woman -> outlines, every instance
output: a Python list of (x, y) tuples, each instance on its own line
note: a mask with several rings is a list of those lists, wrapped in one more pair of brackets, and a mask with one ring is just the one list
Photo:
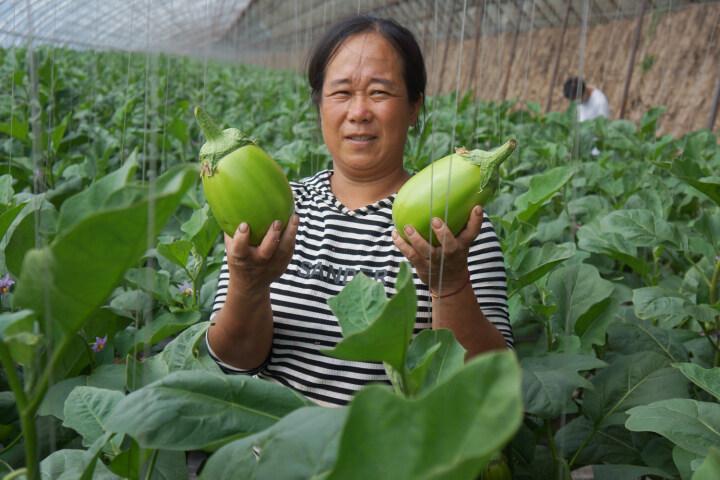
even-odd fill
[(411, 32), (391, 21), (361, 15), (338, 23), (330, 29), (312, 52), (308, 72), (313, 101), (318, 109), (323, 137), (333, 161), (333, 169), (292, 184), (297, 209), (284, 231), (277, 221), (257, 248), (250, 247), (248, 225), (241, 224), (233, 237), (225, 236), (226, 257), (221, 274), (207, 341), (210, 353), (226, 372), (253, 374), (285, 384), (323, 405), (343, 405), (366, 383), (388, 381), (382, 364), (344, 361), (324, 356), (319, 350), (331, 348), (341, 339), (340, 327), (326, 304), (359, 270), (384, 283), (387, 295), (395, 294), (395, 282), (401, 261), (411, 261), (415, 283), (418, 293), (418, 315), (415, 329), (450, 328), (471, 357), (484, 351), (512, 346), (512, 334), (508, 318), (503, 258), (495, 233), (479, 206), (474, 209), (464, 230), (456, 238), (439, 218), (433, 221), (433, 229), (443, 241), (444, 256), (442, 286), (439, 279), (441, 247), (432, 248), (417, 232), (407, 229), (408, 243), (395, 232), (390, 212), (396, 192), (410, 176), (403, 168), (403, 152), (408, 130), (417, 120), (424, 98), (426, 74), (421, 51)]

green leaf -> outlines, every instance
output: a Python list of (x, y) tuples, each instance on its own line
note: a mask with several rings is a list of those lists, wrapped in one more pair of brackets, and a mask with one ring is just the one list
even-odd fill
[(529, 190), (516, 198), (514, 204), (517, 210), (517, 217), (522, 221), (529, 221), (551, 197), (561, 190), (564, 185), (571, 179), (575, 172), (574, 167), (560, 166), (538, 175), (533, 176), (530, 181)]
[(143, 387), (161, 379), (168, 375), (169, 369), (167, 364), (160, 355), (153, 356), (144, 360), (140, 360), (131, 354), (127, 354), (126, 382), (128, 390), (133, 391), (138, 390)]
[(174, 313), (166, 312), (154, 319), (138, 330), (126, 330), (121, 333), (113, 340), (118, 352), (124, 355), (133, 350), (141, 350), (145, 347), (150, 347), (171, 336), (184, 330), (190, 326), (199, 322), (201, 318), (200, 312), (192, 311)]
[(647, 322), (638, 321), (625, 323), (615, 323), (608, 328), (608, 344), (614, 351), (627, 355), (633, 354), (639, 351), (652, 351), (664, 355), (668, 361), (678, 362), (688, 360), (688, 353), (683, 344), (683, 340), (679, 336), (681, 332), (657, 327)]
[(59, 230), (66, 230), (103, 207), (112, 194), (125, 187), (133, 178), (138, 166), (135, 154), (132, 154), (119, 169), (103, 177), (79, 193), (65, 200), (61, 206), (58, 222)]
[(386, 387), (371, 385), (358, 392), (352, 401), (346, 424), (341, 437), (337, 463), (328, 478), (345, 480), (377, 478), (409, 479), (416, 480), (438, 478), (475, 479), (491, 458), (512, 438), (522, 421), (521, 372), (513, 352), (505, 351), (483, 354), (473, 359), (446, 381), (417, 399), (405, 399), (394, 394)]
[(644, 478), (647, 475), (654, 475), (662, 478), (673, 479), (673, 476), (660, 469), (646, 466), (626, 465), (593, 465), (592, 469), (595, 480), (608, 480)]
[(132, 285), (145, 291), (152, 294), (155, 298), (166, 304), (170, 302), (169, 297), (170, 274), (165, 271), (156, 269), (149, 267), (143, 268), (136, 268), (128, 270), (125, 275), (126, 280)]
[(712, 395), (720, 401), (720, 367), (716, 367), (707, 369), (693, 363), (679, 363), (671, 365), (678, 369), (690, 380), (695, 384)]
[(245, 480), (267, 479), (274, 480), (320, 478), (333, 467), (336, 458), (340, 436), (347, 414), (347, 408), (303, 407), (284, 417), (271, 427), (257, 434), (227, 444), (214, 453), (205, 466), (200, 477), (201, 480), (232, 480), (241, 478)]
[(584, 412), (599, 426), (624, 423), (627, 410), (638, 405), (644, 405), (659, 399), (688, 397), (688, 383), (678, 371), (669, 367), (667, 358), (654, 352), (639, 352), (635, 354), (616, 357), (612, 363), (591, 379), (595, 389), (585, 391), (583, 406)]
[(390, 300), (386, 299), (382, 284), (371, 279), (359, 272), (338, 295), (329, 299), (328, 304), (339, 321), (344, 337), (333, 350), (322, 350), (326, 355), (347, 360), (386, 362), (399, 372), (404, 366), (406, 354), (416, 318), (416, 294), (411, 272), (407, 262), (402, 262), (400, 266), (396, 284), (397, 292)]
[(691, 156), (686, 154), (674, 159), (671, 168), (671, 173), (704, 194), (718, 205), (720, 205), (720, 179), (717, 177), (711, 177), (707, 175)]
[(83, 445), (87, 447), (110, 430), (104, 424), (114, 408), (124, 397), (123, 393), (117, 391), (87, 386), (77, 386), (71, 391), (66, 400), (64, 408), (64, 426), (74, 429), (83, 437)]
[(64, 420), (64, 411), (66, 399), (76, 386), (86, 386), (97, 387), (103, 389), (115, 390), (119, 392), (124, 391), (125, 386), (124, 365), (108, 364), (105, 365), (100, 365), (89, 375), (83, 375), (66, 379), (52, 385), (48, 390), (38, 410), (38, 415), (52, 415), (61, 420)]
[(683, 323), (687, 318), (687, 313), (685, 307), (689, 305), (689, 301), (676, 291), (661, 287), (645, 287), (633, 289), (633, 301), (635, 313), (637, 317), (643, 320), (651, 320), (659, 326), (668, 329), (675, 327)]
[(185, 240), (179, 240), (169, 243), (162, 243), (157, 246), (157, 250), (161, 255), (182, 268), (185, 268), (187, 263), (188, 258), (193, 246), (192, 242)]
[(582, 335), (587, 324), (597, 317), (608, 305), (608, 301), (614, 290), (612, 282), (602, 279), (594, 266), (581, 263), (562, 267), (552, 272), (548, 278), (548, 287), (556, 300), (557, 309), (552, 319), (557, 328), (569, 334), (574, 333)]
[(96, 462), (96, 457), (90, 451), (70, 449), (62, 449), (54, 452), (42, 460), (40, 464), (41, 474), (43, 479), (47, 478), (55, 480), (77, 480), (83, 478), (84, 473), (91, 463), (95, 462), (94, 470), (92, 476), (92, 480), (116, 480), (117, 477), (112, 474), (102, 462)]
[(707, 455), (709, 447), (720, 445), (720, 404), (703, 402), (685, 398), (672, 398), (633, 408), (628, 411), (629, 417), (624, 425), (631, 431), (650, 431), (661, 435), (682, 448), (701, 456)]
[(190, 219), (181, 226), (181, 231), (183, 231), (192, 242), (198, 254), (202, 257), (206, 257), (217, 242), (218, 236), (220, 232), (220, 228), (215, 219), (209, 212), (209, 205), (206, 204), (200, 209), (194, 211)]
[(464, 364), (466, 350), (457, 342), (452, 331), (445, 329), (425, 329), (415, 336), (408, 349), (406, 362), (409, 383), (408, 394), (413, 395), (420, 394), (430, 390), (447, 379), (461, 369)]
[(511, 280), (512, 280), (510, 297), (523, 287), (532, 283), (541, 278), (556, 267), (566, 260), (574, 256), (576, 252), (575, 243), (569, 243), (557, 244), (551, 243), (547, 243), (540, 247), (533, 247), (521, 250), (517, 256), (513, 258), (510, 270)]
[(48, 247), (28, 252), (23, 263), (22, 273), (15, 292), (16, 305), (36, 310), (39, 318), (52, 318), (53, 324), (66, 333), (76, 332), (93, 311), (106, 299), (127, 269), (134, 264), (147, 248), (148, 210), (149, 203), (154, 203), (154, 223), (151, 229), (156, 235), (176, 208), (183, 194), (196, 180), (195, 168), (173, 168), (158, 178), (154, 196), (147, 195), (140, 201), (118, 208), (103, 210), (88, 216), (60, 235)]
[(528, 357), (521, 360), (521, 364), (523, 368), (523, 394), (526, 411), (542, 418), (552, 419), (566, 411), (575, 388), (593, 389), (592, 384), (577, 372), (596, 369), (606, 367), (606, 363), (590, 355), (551, 353), (545, 355)]
[(159, 355), (162, 360), (167, 366), (169, 372), (193, 369), (209, 370), (219, 374), (220, 370), (216, 363), (211, 359), (207, 362), (203, 361), (203, 357), (200, 356), (200, 351), (199, 344), (204, 338), (205, 333), (209, 326), (209, 322), (201, 322), (186, 329), (164, 348), (162, 353)]
[(181, 371), (171, 373), (162, 379), (129, 394), (118, 403), (106, 424), (107, 428), (114, 432), (130, 435), (144, 448), (155, 448), (171, 450), (186, 450), (216, 447), (235, 439), (264, 430), (292, 411), (309, 404), (301, 395), (286, 387), (253, 377), (228, 375), (204, 371)]
[(715, 447), (710, 447), (708, 455), (693, 476), (691, 480), (715, 480), (720, 478), (720, 450)]

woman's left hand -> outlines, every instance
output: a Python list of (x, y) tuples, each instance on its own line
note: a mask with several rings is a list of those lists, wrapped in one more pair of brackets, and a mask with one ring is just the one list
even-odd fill
[[(483, 212), (482, 207), (478, 205), (473, 208), (466, 226), (455, 238), (448, 226), (439, 218), (433, 218), (431, 223), (434, 234), (438, 238), (440, 245), (436, 247), (431, 246), (420, 234), (411, 227), (406, 227), (405, 234), (410, 242), (406, 241), (396, 231), (392, 232), (393, 242), (415, 268), (420, 278), (432, 291), (441, 295), (445, 292), (452, 292), (462, 289), (468, 281), (468, 266), (467, 261), (470, 245), (480, 233), (483, 221)], [(441, 260), (444, 254), (442, 277), (440, 273)]]

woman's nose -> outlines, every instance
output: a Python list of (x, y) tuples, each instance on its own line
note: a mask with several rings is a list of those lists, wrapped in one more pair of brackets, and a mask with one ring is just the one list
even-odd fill
[(354, 95), (349, 103), (348, 109), (348, 119), (353, 122), (365, 122), (369, 121), (372, 115), (368, 103), (367, 97), (363, 95)]

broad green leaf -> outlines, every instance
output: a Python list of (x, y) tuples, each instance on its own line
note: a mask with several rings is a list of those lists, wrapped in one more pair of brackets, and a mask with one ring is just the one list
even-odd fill
[(184, 330), (190, 326), (199, 322), (201, 318), (200, 312), (193, 311), (173, 313), (166, 312), (151, 320), (144, 326), (138, 330), (127, 329), (114, 338), (114, 344), (119, 352), (124, 355), (133, 350), (141, 350), (145, 347), (150, 347), (171, 336)]
[(208, 370), (219, 373), (220, 369), (212, 359), (208, 362), (203, 361), (203, 358), (209, 358), (207, 355), (204, 357), (200, 355), (199, 343), (204, 339), (205, 332), (209, 326), (209, 322), (202, 322), (191, 326), (185, 330), (168, 344), (159, 355), (162, 360), (167, 366), (169, 372), (192, 369)]
[(0, 341), (7, 342), (8, 337), (19, 333), (31, 331), (35, 320), (35, 315), (33, 311), (27, 309), (14, 312), (4, 312), (0, 313)]
[(390, 300), (386, 300), (383, 285), (360, 273), (336, 296), (328, 300), (328, 304), (339, 321), (344, 337), (332, 350), (322, 350), (326, 355), (347, 360), (386, 362), (398, 371), (403, 368), (416, 317), (416, 294), (411, 272), (407, 262), (402, 262), (400, 266), (396, 284), (397, 292)]
[(720, 401), (720, 367), (718, 367), (707, 369), (693, 363), (680, 363), (671, 365), (678, 369), (690, 380), (695, 384), (712, 395)]
[(560, 166), (538, 175), (533, 176), (530, 181), (529, 190), (516, 198), (514, 204), (517, 210), (517, 217), (522, 221), (529, 221), (551, 197), (561, 190), (564, 185), (571, 179), (575, 172), (573, 167)]
[(707, 456), (701, 465), (696, 471), (691, 480), (717, 480), (720, 476), (720, 450), (715, 447), (711, 447)]
[(162, 243), (157, 246), (157, 250), (161, 255), (182, 268), (185, 268), (188, 260), (188, 257), (193, 247), (192, 242), (185, 240), (177, 240), (170, 243)]
[(685, 308), (690, 302), (676, 291), (660, 287), (645, 287), (633, 290), (633, 301), (635, 313), (637, 317), (643, 320), (649, 320), (661, 327), (668, 329), (675, 327), (683, 323), (687, 318), (687, 313)]
[(683, 341), (679, 336), (681, 332), (657, 327), (647, 322), (637, 321), (624, 323), (615, 323), (608, 328), (608, 345), (613, 351), (627, 355), (633, 354), (639, 351), (652, 351), (664, 355), (667, 360), (674, 362), (684, 361), (688, 359), (688, 352), (684, 346)]
[(29, 133), (30, 129), (29, 122), (20, 118), (13, 116), (9, 122), (0, 122), (0, 131), (21, 141), (26, 142), (29, 140)]
[(88, 447), (109, 430), (104, 424), (118, 402), (124, 398), (124, 394), (118, 391), (86, 386), (77, 386), (71, 391), (66, 400), (64, 408), (64, 426), (74, 429), (83, 437), (83, 445)]
[(584, 416), (577, 416), (561, 427), (555, 434), (555, 441), (560, 454), (566, 458), (572, 458), (577, 451), (582, 447), (576, 458), (576, 465), (588, 465), (605, 463), (614, 464), (642, 464), (644, 461), (641, 450), (634, 439), (633, 435), (639, 436), (628, 431), (621, 425), (613, 425), (602, 428), (596, 429), (591, 420)]
[(614, 288), (612, 283), (600, 277), (598, 270), (593, 266), (580, 263), (562, 267), (553, 271), (548, 278), (548, 286), (556, 301), (557, 310), (553, 317), (553, 321), (556, 327), (569, 334), (574, 333), (582, 335), (586, 326), (607, 307)]
[(716, 403), (701, 402), (685, 398), (673, 398), (658, 401), (633, 408), (628, 411), (629, 417), (624, 425), (631, 431), (651, 431), (663, 436), (677, 445), (697, 455), (706, 456), (710, 447), (720, 445), (720, 404)]
[(124, 365), (107, 364), (105, 365), (100, 365), (89, 375), (83, 375), (66, 379), (59, 382), (51, 386), (48, 390), (38, 410), (38, 415), (52, 415), (61, 420), (64, 420), (64, 411), (66, 399), (74, 388), (78, 386), (89, 386), (121, 392), (125, 389)]
[(336, 459), (340, 435), (347, 415), (347, 408), (303, 407), (284, 417), (271, 427), (257, 434), (227, 444), (214, 453), (205, 466), (200, 477), (201, 480), (232, 480), (241, 478), (245, 480), (261, 480), (309, 479), (320, 478), (331, 469)]
[(25, 207), (25, 204), (20, 204), (15, 206), (11, 207), (4, 211), (0, 215), (0, 238), (2, 238), (6, 233), (8, 229), (15, 219)]
[(110, 431), (130, 435), (144, 448), (155, 448), (171, 450), (186, 450), (216, 447), (233, 440), (268, 428), (281, 418), (296, 409), (309, 404), (301, 395), (286, 387), (250, 376), (228, 375), (206, 371), (180, 371), (171, 373), (162, 379), (129, 394), (118, 403), (105, 424)]
[(220, 228), (215, 219), (209, 212), (209, 206), (204, 204), (203, 208), (194, 211), (190, 219), (181, 226), (181, 229), (193, 243), (199, 256), (204, 257), (208, 255), (210, 251), (217, 242), (218, 236), (220, 232)]
[(20, 276), (23, 261), (27, 252), (39, 245), (43, 245), (55, 231), (56, 212), (54, 206), (45, 200), (44, 196), (40, 195), (27, 202), (11, 222), (0, 244), (0, 248), (4, 249), (5, 262), (9, 271), (16, 278)]
[(627, 410), (638, 405), (644, 405), (659, 399), (688, 397), (688, 382), (677, 370), (670, 367), (667, 358), (654, 352), (639, 352), (635, 354), (615, 357), (612, 363), (592, 378), (593, 390), (586, 390), (583, 405), (584, 412), (599, 426), (624, 423)]
[(168, 272), (148, 267), (143, 268), (134, 268), (127, 271), (125, 275), (126, 280), (132, 285), (145, 291), (152, 294), (155, 298), (166, 304), (170, 303), (169, 294), (170, 276)]
[(393, 394), (387, 387), (369, 386), (357, 393), (351, 404), (346, 424), (341, 437), (337, 463), (328, 478), (345, 480), (379, 478), (423, 480), (432, 478), (475, 479), (493, 455), (509, 441), (519, 427), (522, 419), (521, 371), (513, 353), (506, 351), (488, 353), (475, 358), (443, 383), (416, 399), (406, 399)]
[(681, 480), (691, 480), (693, 472), (691, 465), (698, 457), (697, 455), (687, 450), (675, 445), (672, 451), (672, 456), (673, 462), (680, 474)]
[(126, 269), (133, 265), (147, 248), (148, 204), (152, 201), (155, 206), (153, 231), (157, 234), (175, 209), (182, 195), (196, 180), (194, 168), (181, 167), (172, 169), (158, 178), (154, 195), (146, 196), (142, 200), (120, 208), (99, 211), (86, 217), (58, 236), (51, 245), (42, 249), (29, 251), (23, 263), (22, 273), (15, 292), (16, 305), (35, 310), (40, 318), (52, 315), (53, 323), (66, 333), (77, 331), (89, 315), (104, 301), (121, 278)]
[(637, 246), (630, 242), (620, 234), (616, 232), (609, 233), (604, 230), (604, 227), (598, 219), (580, 227), (577, 233), (577, 244), (579, 249), (592, 253), (597, 253), (606, 255), (617, 261), (627, 265), (637, 272), (644, 275), (649, 271), (649, 267), (643, 259), (637, 257)]
[(646, 474), (668, 479), (673, 479), (672, 475), (660, 469), (646, 466), (628, 465), (593, 465), (592, 469), (595, 480), (611, 480), (637, 478), (645, 478)]
[(563, 413), (566, 409), (576, 388), (593, 389), (592, 384), (577, 372), (596, 369), (606, 367), (606, 363), (590, 355), (551, 353), (540, 356), (533, 356), (521, 359), (521, 363), (523, 370), (523, 394), (526, 412), (545, 418), (551, 419)]
[(680, 179), (704, 194), (719, 206), (720, 204), (720, 179), (716, 176), (712, 177), (708, 176), (696, 162), (688, 155), (683, 155), (674, 159), (671, 168), (671, 172)]
[(565, 243), (561, 244), (547, 243), (541, 247), (533, 247), (521, 251), (512, 261), (510, 273), (512, 281), (511, 285), (512, 287), (511, 296), (525, 286), (531, 284), (545, 275), (564, 261), (575, 255), (576, 249), (574, 243)]
[(676, 236), (670, 224), (661, 218), (656, 217), (650, 210), (644, 209), (624, 209), (611, 212), (600, 220), (601, 227), (606, 234), (616, 234), (620, 235), (634, 246), (641, 247), (652, 247), (664, 241), (676, 242)]
[(169, 369), (167, 363), (162, 359), (161, 355), (152, 356), (144, 360), (140, 360), (131, 354), (127, 354), (126, 382), (128, 390), (133, 391), (138, 390), (143, 387), (163, 378), (169, 373)]
[[(95, 456), (91, 452), (84, 450), (64, 449), (53, 452), (40, 462), (41, 476), (42, 480), (77, 480), (82, 478), (84, 473), (90, 464), (96, 460)], [(102, 462), (96, 462), (92, 478), (94, 480), (117, 480), (116, 476), (112, 474)]]
[(110, 196), (117, 191), (127, 186), (133, 178), (138, 165), (134, 152), (120, 168), (100, 179), (81, 192), (69, 198), (63, 202), (58, 221), (60, 231), (66, 230), (103, 207)]
[(406, 362), (409, 384), (409, 394), (414, 395), (423, 393), (433, 388), (438, 384), (443, 382), (460, 369), (464, 364), (466, 351), (456, 340), (452, 331), (445, 329), (425, 329), (415, 336), (408, 349)]

